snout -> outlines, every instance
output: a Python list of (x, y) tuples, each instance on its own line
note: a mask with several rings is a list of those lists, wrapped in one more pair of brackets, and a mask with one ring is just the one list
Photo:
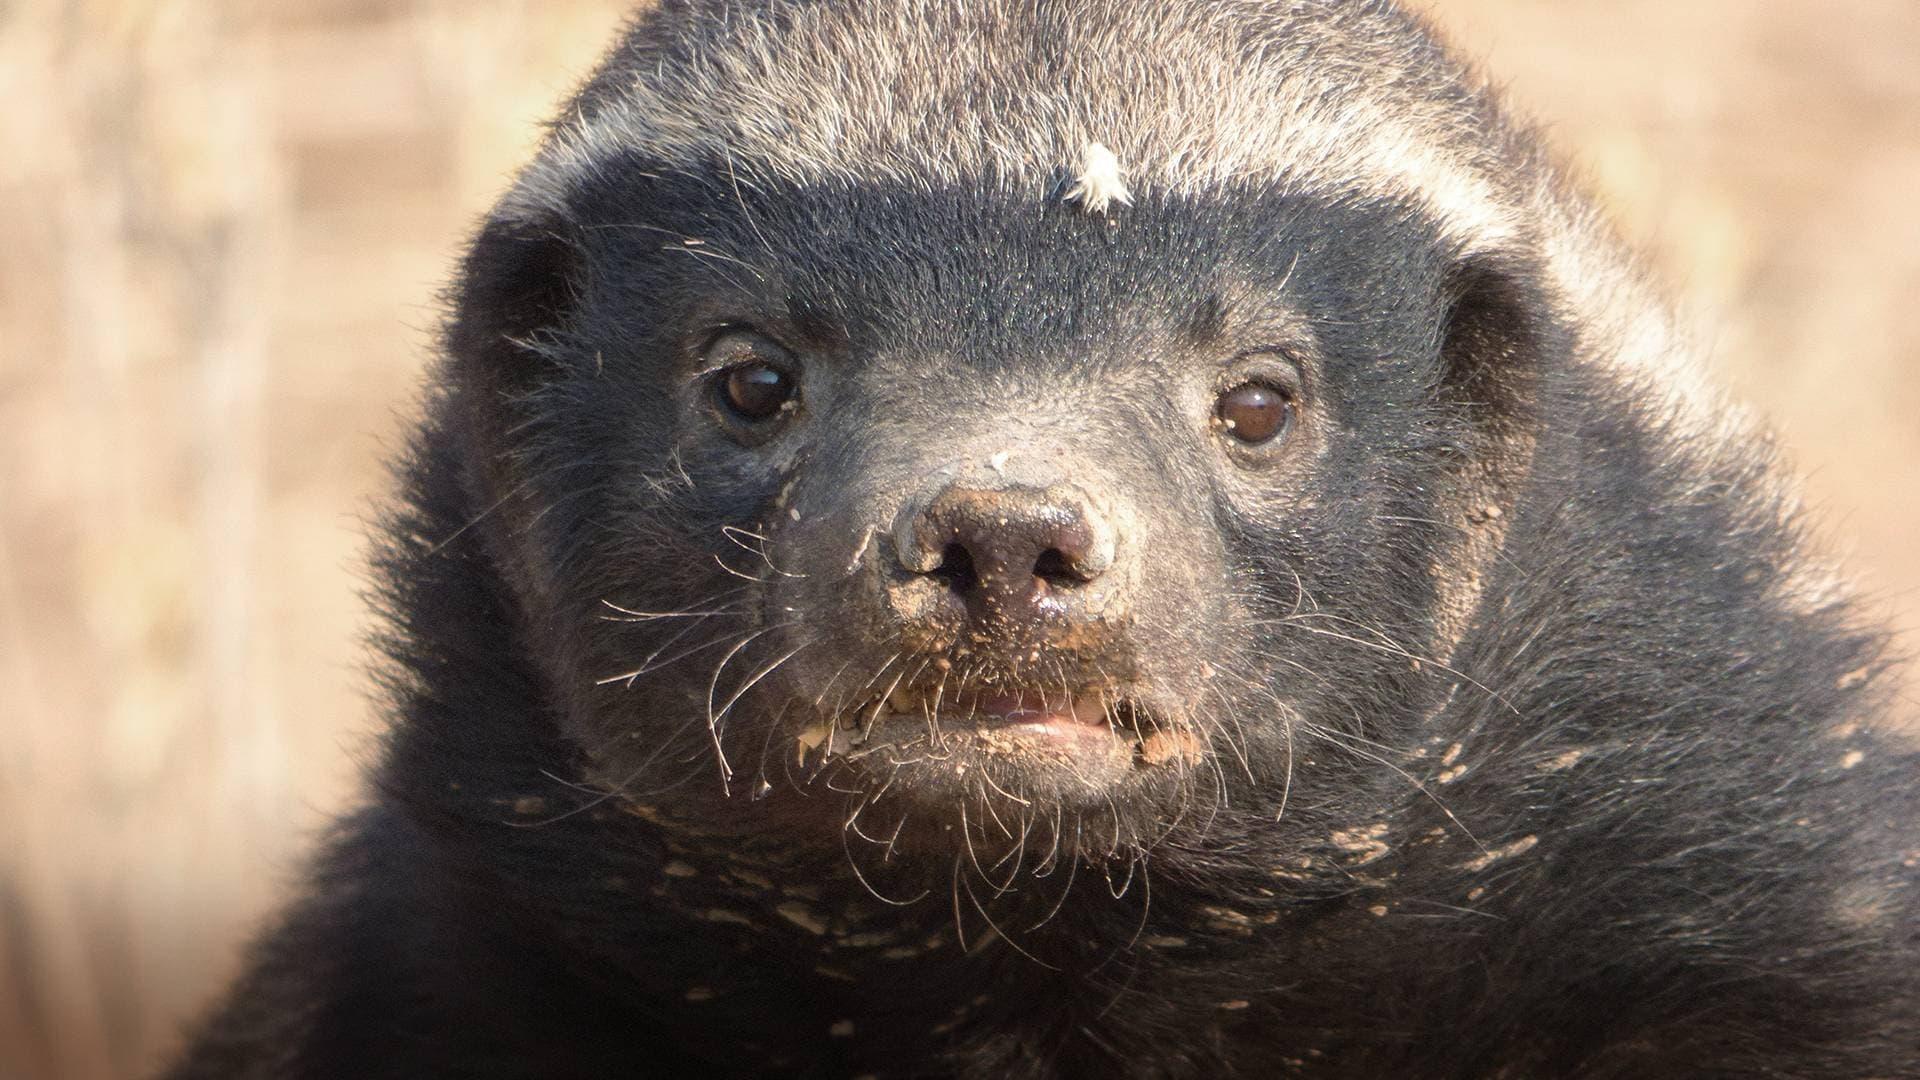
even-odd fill
[(904, 506), (893, 529), (896, 556), (902, 569), (938, 584), (965, 605), (971, 619), (1029, 620), (1056, 613), (1073, 614), (1084, 592), (1114, 566), (1116, 539), (1113, 526), (1082, 492), (1068, 484), (1043, 487), (1011, 484), (991, 487), (950, 481), (927, 490)]
[(1073, 482), (1002, 477), (991, 472), (965, 472), (940, 476), (901, 505), (891, 529), (893, 567), (886, 590), (892, 615), (909, 641), (925, 649), (967, 654), (996, 666), (996, 656), (1013, 669), (1029, 658), (1125, 660), (1111, 653), (1119, 643), (1137, 583), (1129, 567), (1130, 546), (1111, 511)]
[(1184, 524), (1192, 520), (1150, 464), (1129, 458), (1125, 447), (1103, 456), (1065, 445), (1000, 451), (951, 450), (945, 463), (870, 469), (851, 490), (819, 488), (801, 495), (844, 505), (842, 512), (800, 513), (795, 526), (835, 537), (819, 567), (776, 579), (783, 610), (812, 613), (800, 665), (782, 668), (784, 677), (799, 677), (805, 724), (797, 730), (797, 762), (842, 763), (879, 786), (945, 809), (954, 794), (979, 796), (983, 782), (1027, 800), (1106, 801), (1116, 786), (1184, 772), (1205, 750), (1190, 713), (1204, 655), (1196, 639), (1210, 622), (1206, 605), (1190, 601), (1197, 568), (1217, 563), (1217, 553)]

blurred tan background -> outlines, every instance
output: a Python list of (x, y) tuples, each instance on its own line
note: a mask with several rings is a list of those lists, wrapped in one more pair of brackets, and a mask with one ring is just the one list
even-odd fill
[[(378, 721), (359, 670), (361, 521), (388, 488), (380, 460), (402, 431), (436, 318), (434, 299), (465, 233), (532, 147), (538, 123), (604, 48), (624, 5), (606, 0), (14, 0), (0, 3), (0, 661), (0, 1078), (126, 1077), (152, 1070), (178, 1028), (233, 971), (244, 931), (286, 890), (320, 824), (353, 793), (355, 756)], [(1910, 0), (1432, 0), (1437, 18), (1584, 162), (1624, 223), (1698, 309), (1730, 382), (1777, 423), (1864, 585), (1911, 634), (1920, 622), (1920, 97), (1920, 4)]]

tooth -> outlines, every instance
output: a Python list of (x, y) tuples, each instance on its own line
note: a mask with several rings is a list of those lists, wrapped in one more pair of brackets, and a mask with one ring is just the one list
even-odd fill
[(827, 744), (830, 752), (833, 726), (830, 722), (821, 722), (802, 731), (797, 738), (797, 764), (804, 764), (809, 753), (823, 744)]
[(1191, 733), (1181, 728), (1154, 732), (1141, 742), (1139, 752), (1140, 760), (1146, 765), (1160, 765), (1176, 759), (1191, 763), (1199, 760), (1202, 755), (1202, 748), (1198, 739)]
[(1085, 724), (1106, 726), (1109, 720), (1109, 714), (1104, 702), (1099, 696), (1083, 696), (1071, 700), (1071, 713), (1076, 721)]

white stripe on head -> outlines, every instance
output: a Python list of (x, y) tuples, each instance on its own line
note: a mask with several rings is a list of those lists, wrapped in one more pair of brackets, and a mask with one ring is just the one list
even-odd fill
[(502, 209), (509, 214), (560, 208), (568, 190), (624, 153), (695, 170), (723, 161), (738, 184), (899, 184), (918, 191), (978, 183), (1043, 199), (1079, 166), (1073, 199), (1091, 213), (1148, 193), (1187, 195), (1266, 193), (1399, 198), (1425, 211), (1462, 255), (1532, 246), (1583, 326), (1583, 359), (1655, 388), (1695, 427), (1729, 415), (1659, 293), (1646, 284), (1633, 259), (1494, 105), (1478, 78), (1443, 51), (1421, 23), (1376, 4), (1264, 4), (1249, 0), (1088, 0), (1071, 8), (996, 0), (848, 0), (817, 2), (710, 3), (698, 29), (649, 46), (646, 25), (608, 64), (625, 81), (587, 101), (554, 135)]
[(1298, 17), (1256, 3), (1115, 3), (1070, 19), (1026, 5), (996, 2), (898, 3), (852, 0), (843, 3), (735, 5), (671, 57), (648, 55), (640, 45), (611, 62), (631, 66), (630, 88), (559, 128), (530, 180), (557, 188), (621, 150), (689, 167), (728, 159), (746, 182), (758, 176), (797, 184), (895, 182), (922, 189), (983, 180), (1008, 189), (1045, 193), (1096, 144), (1126, 164), (1128, 186), (1186, 194), (1229, 188), (1330, 194), (1389, 194), (1423, 203), (1464, 246), (1501, 243), (1511, 236), (1514, 199), (1503, 194), (1495, 164), (1464, 131), (1459, 106), (1445, 107), (1381, 74), (1400, 65), (1441, 86), (1458, 77), (1410, 21), (1342, 6)]

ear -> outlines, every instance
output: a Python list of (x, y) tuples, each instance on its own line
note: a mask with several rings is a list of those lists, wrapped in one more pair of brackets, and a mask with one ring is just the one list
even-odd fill
[(1502, 453), (1499, 441), (1528, 437), (1541, 380), (1568, 351), (1568, 335), (1542, 275), (1528, 261), (1507, 256), (1477, 255), (1457, 263), (1443, 279), (1442, 395), (1470, 416), (1477, 440), (1476, 453), (1488, 467), (1499, 470), (1511, 455)]
[(1437, 647), (1444, 656), (1458, 641), (1479, 600), (1484, 571), (1503, 543), (1519, 491), (1532, 468), (1541, 386), (1570, 352), (1570, 335), (1544, 276), (1530, 260), (1505, 254), (1480, 254), (1461, 259), (1443, 278), (1440, 398), (1467, 419), (1467, 435), (1453, 485), (1441, 509), (1445, 519), (1457, 526), (1455, 547), (1438, 555)]
[(497, 215), (484, 226), (464, 258), (454, 296), (454, 312), (446, 337), (455, 381), (460, 385), (483, 385), (497, 393), (513, 395), (531, 391), (549, 369), (539, 347), (542, 338), (564, 327), (577, 301), (583, 260), (569, 228), (557, 215), (528, 218)]
[(548, 345), (569, 326), (582, 294), (584, 259), (567, 222), (557, 215), (522, 217), (502, 212), (487, 222), (465, 256), (452, 296), (453, 310), (445, 332), (446, 368), (443, 384), (451, 388), (440, 414), (466, 471), (467, 517), (474, 537), (512, 578), (524, 597), (532, 601), (550, 593), (538, 560), (526, 558), (522, 541), (537, 498), (525, 482), (525, 447), (537, 413), (539, 392), (561, 371)]

